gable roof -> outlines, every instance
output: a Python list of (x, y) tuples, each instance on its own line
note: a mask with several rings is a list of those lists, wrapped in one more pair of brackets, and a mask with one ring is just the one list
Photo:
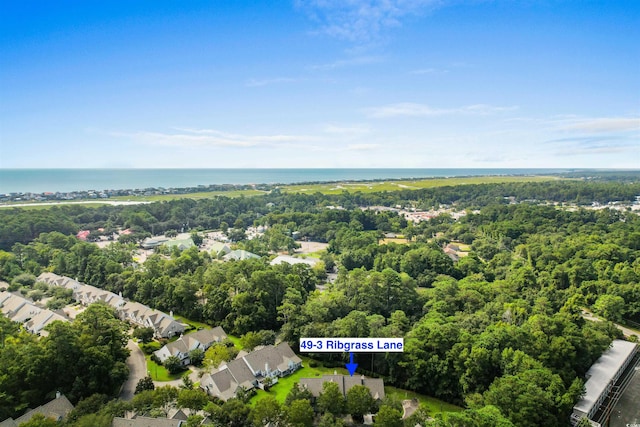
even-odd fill
[(212, 394), (218, 396), (221, 400), (226, 400), (234, 396), (239, 386), (248, 390), (254, 388), (255, 377), (243, 359), (239, 358), (220, 366), (217, 372), (203, 376), (201, 383), (201, 387)]
[(217, 341), (221, 341), (227, 338), (226, 334), (222, 327), (218, 326), (210, 329), (202, 329), (195, 332), (184, 335), (184, 338), (191, 340), (196, 340), (200, 343), (206, 345)]
[(165, 418), (157, 418), (145, 417), (141, 416), (131, 419), (127, 419), (118, 417), (114, 417), (112, 423), (112, 427), (179, 427), (183, 424), (182, 420), (169, 419)]
[(276, 265), (284, 263), (287, 263), (291, 265), (298, 264), (304, 264), (308, 265), (312, 267), (319, 263), (321, 260), (317, 258), (310, 257), (306, 258), (299, 258), (288, 255), (279, 255), (271, 261), (269, 265)]
[(211, 252), (217, 255), (219, 255), (221, 252), (225, 254), (230, 253), (231, 251), (230, 247), (226, 244), (222, 242), (213, 242), (211, 243), (210, 244), (210, 248)]
[(250, 252), (243, 250), (234, 250), (223, 256), (223, 259), (228, 261), (229, 260), (239, 260), (256, 259), (260, 258), (260, 256)]
[(15, 420), (16, 425), (27, 422), (36, 414), (41, 414), (48, 418), (52, 418), (57, 421), (59, 421), (68, 415), (69, 412), (75, 408), (68, 399), (63, 395), (60, 396), (41, 406), (29, 411)]
[(269, 345), (248, 354), (242, 357), (253, 372), (264, 371), (267, 364), (270, 371), (278, 370), (283, 372), (289, 369), (290, 362), (294, 364), (301, 363), (302, 361), (291, 349), (287, 343), (281, 343), (277, 346)]
[(335, 374), (333, 375), (325, 375), (320, 378), (300, 378), (299, 384), (311, 392), (315, 397), (319, 396), (323, 389), (323, 383), (328, 382), (335, 382), (338, 386), (343, 396), (346, 396), (347, 392), (353, 387), (357, 385), (363, 385), (368, 388), (372, 397), (377, 400), (381, 400), (385, 397), (384, 382), (382, 379), (369, 378), (363, 377)]

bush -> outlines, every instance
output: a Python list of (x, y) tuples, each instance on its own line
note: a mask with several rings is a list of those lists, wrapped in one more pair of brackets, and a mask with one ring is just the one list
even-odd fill
[(154, 333), (154, 329), (150, 327), (146, 327), (144, 328), (136, 328), (133, 332), (132, 336), (138, 339), (144, 343), (148, 343), (153, 339)]
[(184, 369), (181, 360), (176, 356), (169, 356), (165, 361), (163, 366), (167, 369), (170, 374), (175, 374), (183, 370)]
[(155, 342), (152, 342), (148, 343), (144, 343), (140, 345), (140, 347), (145, 354), (150, 355), (154, 353), (152, 352), (159, 350), (161, 347), (160, 343)]
[(162, 365), (162, 363), (160, 359), (154, 354), (152, 353), (150, 357), (150, 360), (158, 365)]

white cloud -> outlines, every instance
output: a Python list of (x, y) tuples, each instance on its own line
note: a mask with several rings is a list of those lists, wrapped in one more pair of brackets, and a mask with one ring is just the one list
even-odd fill
[(181, 147), (242, 147), (271, 146), (281, 144), (287, 144), (313, 139), (307, 136), (289, 135), (246, 135), (227, 133), (212, 129), (190, 129), (178, 128), (179, 133), (168, 133), (143, 131), (132, 133), (111, 133), (115, 136), (125, 136), (142, 143), (154, 145)]
[(308, 68), (312, 70), (329, 70), (347, 67), (352, 66), (356, 66), (365, 65), (382, 62), (384, 58), (377, 56), (358, 56), (356, 57), (339, 60), (329, 63), (314, 65)]
[(438, 75), (447, 74), (449, 71), (445, 69), (431, 68), (426, 68), (422, 69), (419, 69), (410, 71), (410, 74), (419, 75)]
[(402, 117), (422, 117), (459, 114), (476, 115), (487, 115), (514, 110), (518, 107), (499, 107), (483, 104), (477, 104), (453, 108), (434, 108), (424, 104), (414, 103), (398, 103), (374, 108), (367, 110), (370, 117), (379, 118)]
[(270, 85), (275, 84), (285, 83), (289, 83), (301, 81), (301, 79), (284, 77), (278, 77), (280, 78), (264, 79), (249, 79), (245, 84), (245, 86), (250, 87), (258, 87)]
[(337, 135), (356, 136), (366, 134), (370, 132), (370, 128), (364, 125), (344, 126), (329, 124), (324, 127), (323, 131), (328, 134)]
[(407, 16), (421, 13), (442, 3), (438, 0), (295, 0), (296, 6), (307, 14), (309, 18), (318, 23), (321, 32), (330, 36), (354, 42), (369, 42), (378, 38), (382, 31), (389, 28), (401, 26), (401, 19)]
[(365, 143), (361, 144), (351, 144), (347, 146), (346, 150), (349, 151), (368, 151), (377, 149), (382, 146), (379, 144), (370, 144)]
[(561, 125), (561, 129), (572, 131), (581, 131), (591, 133), (623, 132), (626, 131), (640, 131), (640, 117), (608, 117), (606, 118), (597, 118), (575, 119), (569, 120), (566, 124)]

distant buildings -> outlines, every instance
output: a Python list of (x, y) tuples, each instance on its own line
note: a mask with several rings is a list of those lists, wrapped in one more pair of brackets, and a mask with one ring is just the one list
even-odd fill
[(250, 252), (243, 250), (235, 250), (228, 253), (222, 257), (224, 261), (237, 260), (258, 259), (261, 257), (260, 256)]
[(215, 373), (203, 375), (199, 386), (210, 395), (215, 396), (225, 401), (235, 396), (239, 389), (250, 390), (264, 387), (264, 380), (269, 377), (272, 385), (277, 383), (279, 377), (290, 375), (302, 366), (302, 361), (286, 343), (281, 343), (276, 346), (271, 345), (259, 348), (250, 353), (241, 352), (235, 360), (221, 364)]
[(298, 264), (304, 264), (312, 267), (319, 263), (321, 260), (317, 258), (299, 258), (288, 255), (279, 255), (271, 261), (270, 260), (270, 265), (276, 265), (284, 263), (291, 264), (291, 265)]
[(78, 302), (84, 305), (88, 305), (97, 302), (103, 302), (113, 307), (116, 311), (121, 319), (141, 327), (149, 327), (154, 329), (155, 336), (159, 338), (168, 338), (183, 333), (185, 329), (184, 325), (176, 321), (172, 316), (151, 308), (143, 304), (124, 300), (122, 296), (93, 286), (84, 284), (68, 277), (57, 275), (53, 273), (46, 272), (41, 274), (37, 280), (50, 285), (64, 287), (73, 291), (73, 298)]

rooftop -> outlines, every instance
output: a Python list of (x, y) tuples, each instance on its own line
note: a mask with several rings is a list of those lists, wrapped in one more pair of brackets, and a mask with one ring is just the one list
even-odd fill
[(602, 394), (628, 358), (633, 354), (637, 344), (621, 340), (614, 340), (610, 348), (604, 352), (600, 358), (593, 364), (586, 374), (587, 381), (585, 384), (585, 394), (573, 408), (588, 415), (591, 410)]

